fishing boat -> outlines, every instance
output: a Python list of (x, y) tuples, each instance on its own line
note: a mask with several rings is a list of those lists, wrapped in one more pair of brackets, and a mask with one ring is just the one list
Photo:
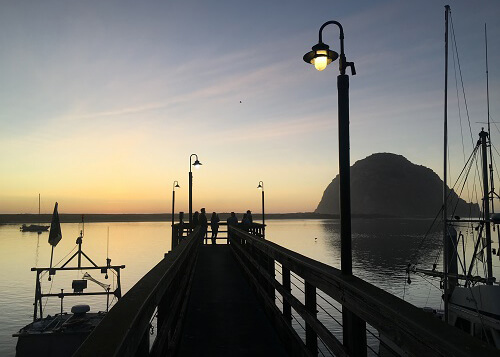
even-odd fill
[[(33, 321), (12, 335), (18, 338), (16, 349), (16, 357), (28, 356), (47, 357), (71, 356), (104, 317), (111, 306), (112, 300), (121, 298), (121, 292), (120, 271), (126, 267), (122, 265), (111, 265), (111, 259), (107, 257), (105, 265), (98, 266), (82, 249), (84, 234), (83, 228), (76, 240), (77, 250), (69, 259), (59, 266), (52, 266), (54, 248), (62, 238), (56, 204), (54, 210), (49, 237), (49, 244), (53, 247), (49, 267), (41, 267), (30, 268), (36, 273)], [(78, 297), (79, 301), (88, 296), (100, 296), (106, 298), (106, 309), (102, 311), (91, 312), (90, 306), (86, 304), (78, 304), (71, 307), (70, 312), (65, 311), (64, 303), (65, 299)], [(42, 279), (46, 278), (51, 282), (56, 276), (67, 276), (75, 277), (76, 272), (79, 278), (71, 281), (71, 288), (69, 292), (63, 289), (56, 293), (42, 291)], [(60, 310), (51, 315), (46, 313), (42, 299), (50, 299), (56, 298), (60, 299)], [(113, 287), (94, 278), (90, 273), (103, 275), (106, 280), (111, 274), (115, 283)], [(87, 291), (89, 280), (97, 290)]]
[[(34, 224), (29, 225), (23, 224), (20, 228), (21, 231), (24, 232), (35, 232), (42, 233), (40, 232), (48, 231), (49, 227), (49, 226)], [(40, 193), (38, 203), (39, 203), (38, 208), (38, 214), (40, 218)]]
[[(500, 285), (493, 273), (493, 258), (499, 254), (499, 250), (492, 247), (492, 236), (495, 231), (500, 242), (500, 214), (494, 212), (495, 203), (500, 197), (495, 191), (494, 182), (492, 148), (490, 129), (489, 100), (488, 98), (488, 114), (487, 129), (482, 128), (477, 141), (457, 181), (461, 184), (450, 190), (447, 185), (447, 109), (448, 21), (451, 7), (445, 6), (446, 31), (445, 103), (445, 119), (444, 126), (445, 130), (443, 196), (443, 205), (441, 211), (443, 227), (443, 269), (439, 271), (436, 263), (429, 269), (421, 268), (417, 263), (409, 263), (407, 269), (407, 282), (411, 283), (410, 274), (420, 274), (439, 278), (444, 308), (442, 311), (430, 308), (424, 309), (431, 312), (448, 323), (500, 349)], [(482, 207), (480, 217), (459, 217), (454, 214), (454, 202), (450, 202), (450, 192), (457, 187), (465, 188), (470, 176), (475, 176), (475, 168), (480, 172), (481, 202)], [(467, 242), (473, 242), (473, 252), (466, 252)], [(486, 74), (488, 72), (486, 60)]]

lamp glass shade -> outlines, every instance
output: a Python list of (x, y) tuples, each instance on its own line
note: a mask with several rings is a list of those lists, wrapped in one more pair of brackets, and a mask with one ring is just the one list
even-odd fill
[(197, 160), (192, 164), (195, 168), (200, 168), (198, 167), (202, 165), (200, 161), (199, 163), (199, 160)]
[(318, 50), (317, 49), (315, 58), (313, 58), (312, 63), (318, 71), (320, 71), (324, 70), (327, 66), (329, 64), (332, 62), (332, 59), (328, 57), (328, 55), (327, 50)]

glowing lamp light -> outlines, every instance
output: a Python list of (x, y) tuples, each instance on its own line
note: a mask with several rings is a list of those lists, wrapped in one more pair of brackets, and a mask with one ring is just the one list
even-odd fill
[(202, 164), (202, 163), (198, 161), (200, 160), (196, 159), (194, 163), (192, 164), (197, 170)]
[(312, 51), (306, 53), (303, 57), (304, 61), (308, 63), (313, 64), (318, 71), (321, 71), (325, 69), (327, 65), (334, 61), (338, 58), (338, 54), (336, 52), (329, 49), (329, 46), (321, 42), (312, 47)]

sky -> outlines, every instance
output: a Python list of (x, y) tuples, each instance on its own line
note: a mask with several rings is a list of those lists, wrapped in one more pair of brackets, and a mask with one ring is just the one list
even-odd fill
[[(0, 213), (38, 213), (38, 193), (42, 199), (41, 213), (50, 213), (58, 200), (60, 213), (170, 213), (174, 179), (182, 186), (176, 190), (176, 211), (188, 211), (188, 178), (190, 154), (196, 153), (203, 166), (193, 171), (193, 209), (206, 208), (208, 212), (261, 211), (261, 195), (256, 185), (263, 180), (267, 213), (308, 212), (315, 210), (328, 184), (338, 173), (338, 166), (336, 62), (320, 73), (301, 59), (318, 42), (318, 30), (325, 21), (336, 20), (344, 26), (346, 59), (355, 63), (357, 74), (350, 77), (350, 116), (351, 164), (379, 151), (400, 154), (417, 164), (429, 167), (442, 177), (443, 145), (444, 33), (444, 1), (237, 1), (233, 0), (125, 1), (28, 0), (3, 2), (0, 14), (0, 168)], [(500, 99), (500, 1), (475, 1), (455, 1), (451, 3), (453, 24), (474, 142), (487, 117), (484, 24), (488, 27), (490, 119), (499, 121)], [(457, 100), (463, 91), (455, 87), (456, 72), (450, 50), (449, 108), (451, 180), (461, 168), (463, 155), (460, 121), (465, 132), (466, 153), (472, 148), (465, 109)], [(340, 35), (334, 25), (324, 29), (323, 41), (338, 52)], [(500, 130), (494, 129), (491, 138), (500, 137)]]

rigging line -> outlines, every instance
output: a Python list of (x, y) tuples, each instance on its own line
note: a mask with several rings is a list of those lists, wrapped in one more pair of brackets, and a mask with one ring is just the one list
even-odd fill
[(457, 60), (458, 67), (460, 76), (461, 84), (466, 112), (471, 138), (472, 145), (474, 146), (474, 141), (473, 137), (471, 124), (470, 119), (467, 102), (464, 86), (462, 73), (461, 68), (460, 61), (456, 39), (455, 33), (454, 30), (453, 19), (451, 13), (450, 14), (451, 31), (452, 43), (454, 48), (456, 52)]
[[(417, 265), (419, 263), (419, 259), (418, 255), (422, 250), (423, 246), (434, 226), (434, 225), (440, 216), (444, 208), (442, 205), (440, 209), (435, 217), (431, 225), (427, 231), (419, 244), (417, 249), (414, 253), (410, 261), (414, 260), (415, 261), (414, 265)], [(450, 189), (446, 198), (446, 202), (448, 200), (452, 192), (458, 181), (462, 176), (469, 163), (473, 162), (475, 160), (472, 160), (479, 148), (479, 146), (476, 146), (469, 157), (464, 167), (460, 173), (452, 189)]]
[[(51, 283), (49, 291), (49, 295), (50, 294), (52, 289), (55, 278), (55, 276), (53, 276), (52, 280), (51, 278)], [(49, 297), (47, 296), (45, 300), (45, 302), (43, 310), (45, 311), (46, 306), (48, 302)]]
[(431, 282), (431, 280), (426, 278), (425, 275), (421, 274), (419, 274), (422, 279), (426, 281), (429, 285), (440, 291), (441, 291), (441, 288), (435, 285), (433, 284), (435, 283)]
[[(496, 162), (493, 156), (492, 157), (493, 164), (495, 168), (494, 172), (495, 171), (497, 175), (497, 177), (499, 180), (500, 182), (500, 174), (497, 168), (496, 163)], [(498, 155), (500, 156), (500, 154), (496, 148), (491, 142), (490, 144)], [(498, 130), (498, 127), (497, 128)]]
[[(58, 265), (72, 253), (77, 247), (77, 245), (75, 245), (75, 247), (65, 256), (61, 259), (59, 259), (61, 260), (52, 266), (55, 267)], [(41, 277), (45, 276), (49, 271), (48, 270), (41, 273)]]
[[(450, 17), (452, 37), (452, 44), (454, 44), (455, 52), (456, 50), (457, 60), (460, 76), (462, 90), (466, 112), (472, 144), (474, 147), (474, 143), (472, 131), (470, 119), (468, 108), (467, 99), (465, 92), (465, 88), (464, 86), (462, 73), (461, 69), (460, 60), (458, 53), (458, 47), (454, 30), (453, 20), (450, 12)], [(476, 195), (476, 202), (479, 202), (478, 199), (477, 195), (476, 186), (473, 187), (473, 188)], [(479, 177), (479, 170), (476, 162), (476, 170)]]
[[(458, 195), (457, 196), (457, 200), (455, 206), (453, 210), (453, 216), (455, 215), (457, 208), (458, 210), (458, 205), (460, 201), (460, 196), (461, 198), (464, 189), (467, 182), (467, 177), (469, 176), (473, 161), (471, 161), (466, 175), (464, 175), (464, 179), (462, 187)], [(478, 149), (478, 146), (477, 147)]]
[(462, 118), (460, 102), (458, 86), (457, 71), (457, 67), (455, 61), (456, 61), (455, 57), (455, 53), (456, 52), (452, 51), (452, 55), (453, 61), (455, 85), (456, 90), (457, 104), (458, 112), (460, 127), (462, 150), (464, 161), (464, 163), (466, 159), (465, 152), (465, 148), (463, 131)]

